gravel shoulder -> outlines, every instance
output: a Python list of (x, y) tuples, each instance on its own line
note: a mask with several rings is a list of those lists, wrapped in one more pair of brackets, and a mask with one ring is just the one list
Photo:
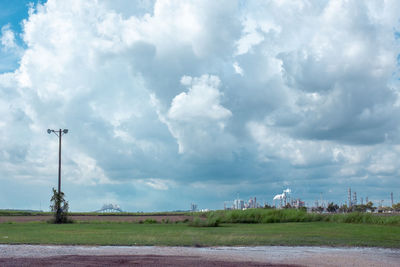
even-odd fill
[(170, 266), (248, 266), (400, 266), (400, 249), (366, 248), (342, 248), (320, 247), (279, 247), (271, 246), (249, 247), (220, 247), (200, 248), (188, 247), (110, 246), (55, 246), (33, 245), (0, 245), (0, 265), (5, 266), (40, 265), (44, 266), (61, 265), (65, 266), (72, 265), (90, 266), (109, 265), (123, 265)]

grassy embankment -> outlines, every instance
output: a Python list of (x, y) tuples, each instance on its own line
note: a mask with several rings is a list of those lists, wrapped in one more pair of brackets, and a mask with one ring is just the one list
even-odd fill
[(327, 214), (312, 213), (308, 213), (304, 211), (293, 209), (280, 210), (270, 209), (251, 209), (243, 211), (239, 210), (222, 211), (224, 210), (208, 212), (206, 215), (207, 220), (211, 225), (215, 222), (220, 223), (271, 223), (294, 222), (324, 222), (369, 224), (386, 225), (395, 225), (400, 226), (400, 215), (386, 216), (378, 214), (364, 213)]
[(178, 246), (226, 246), (283, 245), (367, 246), (400, 248), (400, 216), (381, 216), (369, 214), (342, 214), (332, 215), (310, 214), (294, 210), (260, 210), (236, 211), (220, 211), (203, 214), (211, 224), (218, 221), (220, 227), (189, 227), (187, 223), (162, 223), (144, 224), (136, 223), (82, 222), (60, 225), (48, 224), (43, 222), (29, 223), (0, 223), (0, 243), (15, 244), (49, 244), (90, 245), (155, 245)]

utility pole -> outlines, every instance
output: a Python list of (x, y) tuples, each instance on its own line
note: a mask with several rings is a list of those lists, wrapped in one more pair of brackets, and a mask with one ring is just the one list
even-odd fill
[(59, 139), (59, 160), (58, 177), (58, 192), (60, 195), (61, 189), (61, 142), (62, 136), (61, 129), (59, 129), (59, 135), (58, 133)]
[(351, 192), (351, 188), (349, 186), (348, 191), (348, 207), (351, 208), (352, 206)]
[(62, 135), (68, 133), (68, 129), (64, 129), (54, 130), (48, 129), (47, 132), (49, 134), (53, 133), (58, 136), (59, 140), (59, 158), (58, 175), (58, 194), (60, 194), (61, 190), (61, 151)]

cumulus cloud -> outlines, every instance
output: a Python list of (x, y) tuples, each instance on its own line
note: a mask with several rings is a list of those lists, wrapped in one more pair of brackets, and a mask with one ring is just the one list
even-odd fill
[[(168, 198), (174, 192), (188, 204), (197, 192), (200, 200), (215, 208), (238, 190), (245, 194), (274, 195), (280, 192), (282, 185), (288, 185), (304, 199), (312, 199), (323, 190), (331, 193), (332, 200), (340, 200), (341, 189), (353, 185), (373, 194), (372, 187), (390, 191), (389, 183), (398, 184), (396, 165), (399, 161), (399, 117), (400, 89), (398, 80), (399, 24), (400, 5), (395, 1), (323, 1), (316, 3), (305, 1), (140, 1), (133, 6), (131, 1), (50, 0), (31, 8), (28, 18), (22, 22), (23, 33), (13, 32), (10, 26), (2, 26), (1, 35), (2, 50), (20, 63), (12, 71), (0, 74), (0, 183), (8, 185), (25, 181), (50, 186), (56, 173), (57, 139), (44, 133), (47, 128), (69, 128), (70, 132), (64, 139), (63, 159), (65, 183), (78, 192), (88, 191), (94, 198), (97, 191), (138, 210), (147, 193), (155, 202), (146, 202), (146, 208), (155, 209), (163, 197)], [(86, 200), (77, 192), (74, 197), (94, 208), (94, 200)], [(22, 36), (23, 46), (17, 44), (17, 36)], [(176, 205), (175, 199), (171, 199), (164, 205)]]
[(188, 93), (183, 92), (175, 97), (171, 103), (171, 107), (168, 112), (168, 118), (172, 120), (181, 121), (190, 121), (198, 119), (208, 119), (216, 121), (220, 121), (228, 118), (233, 114), (228, 110), (220, 105), (220, 100), (221, 94), (218, 90), (220, 83), (220, 79), (215, 76), (205, 75), (199, 78), (194, 78), (187, 76), (182, 77), (181, 82), (184, 86), (190, 87)]
[(1, 28), (1, 43), (4, 49), (8, 50), (11, 49), (15, 49), (17, 46), (14, 32), (10, 29), (10, 25), (8, 24)]
[(336, 164), (338, 163), (342, 165), (358, 163), (362, 162), (364, 157), (363, 152), (369, 152), (367, 148), (358, 148), (347, 145), (339, 144), (329, 141), (311, 140), (296, 138), (292, 137), (283, 131), (278, 130), (256, 122), (250, 122), (247, 127), (251, 135), (258, 145), (261, 158), (261, 160), (268, 161), (278, 158), (288, 160), (293, 166), (310, 166), (322, 164)]
[(175, 183), (173, 181), (169, 180), (153, 178), (150, 178), (146, 179), (140, 179), (136, 181), (138, 182), (145, 185), (157, 190), (168, 190), (170, 187), (175, 185)]
[(91, 185), (102, 184), (109, 184), (113, 183), (105, 174), (103, 170), (99, 167), (95, 159), (81, 153), (70, 156), (71, 160), (70, 164), (66, 164), (67, 168), (66, 176), (68, 177), (68, 181), (79, 184), (87, 184)]
[(13, 31), (10, 24), (7, 24), (1, 27), (0, 40), (0, 55), (2, 59), (0, 63), (0, 73), (7, 71), (14, 70), (20, 57), (24, 50), (18, 45), (16, 33)]
[(244, 75), (243, 70), (237, 62), (234, 62), (233, 65), (233, 67), (236, 73), (241, 75), (242, 76)]
[(177, 139), (180, 153), (188, 152), (199, 153), (210, 150), (217, 151), (224, 148), (222, 146), (232, 146), (229, 142), (233, 138), (224, 132), (227, 121), (232, 115), (231, 111), (223, 107), (220, 102), (222, 94), (219, 92), (220, 80), (217, 76), (204, 75), (198, 78), (194, 78), (187, 76), (183, 76), (181, 80), (182, 85), (189, 87), (188, 93), (183, 92), (176, 96), (172, 101), (171, 106), (166, 116), (166, 121), (172, 134)]

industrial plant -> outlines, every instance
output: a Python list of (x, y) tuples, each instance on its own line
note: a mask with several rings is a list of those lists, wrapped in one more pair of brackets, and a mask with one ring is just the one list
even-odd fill
[[(282, 194), (278, 194), (274, 196), (273, 201), (273, 207), (278, 208), (283, 208), (289, 206), (295, 208), (305, 207), (305, 202), (298, 198), (291, 198), (290, 193), (291, 195), (291, 189), (287, 188), (287, 189), (283, 190)], [(231, 205), (228, 201), (224, 202), (224, 210), (244, 210), (254, 208), (261, 208), (269, 206), (265, 201), (262, 203), (258, 202), (256, 197), (251, 198), (247, 201), (240, 199), (238, 195)]]
[(292, 197), (292, 190), (289, 188), (284, 189), (281, 194), (276, 194), (272, 199), (272, 205), (270, 205), (266, 202), (257, 202), (257, 197), (252, 197), (246, 201), (239, 198), (239, 193), (234, 201), (224, 201), (224, 210), (243, 210), (255, 208), (262, 208), (267, 207), (279, 209), (286, 208), (305, 208), (310, 211), (325, 212), (347, 212), (351, 211), (368, 212), (396, 212), (400, 211), (400, 203), (395, 204), (393, 194), (393, 192), (390, 193), (390, 205), (384, 206), (384, 200), (374, 200), (376, 207), (374, 207), (374, 203), (369, 200), (368, 196), (358, 198), (356, 191), (352, 191), (350, 187), (349, 187), (346, 194), (343, 195), (346, 200), (338, 205), (323, 199), (322, 193), (320, 193), (320, 199), (316, 199), (313, 206), (308, 206), (304, 201), (297, 197)]

